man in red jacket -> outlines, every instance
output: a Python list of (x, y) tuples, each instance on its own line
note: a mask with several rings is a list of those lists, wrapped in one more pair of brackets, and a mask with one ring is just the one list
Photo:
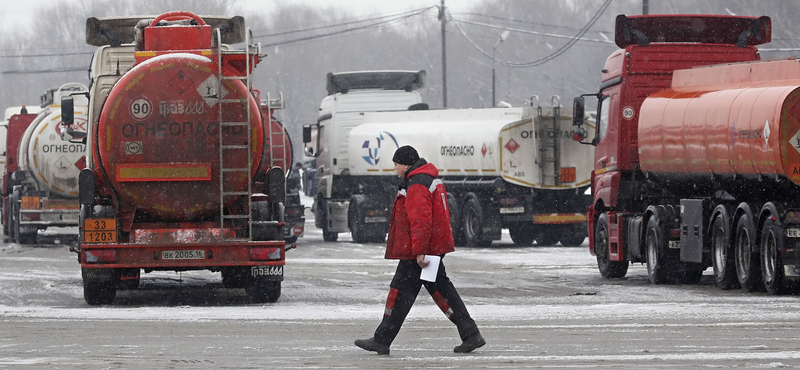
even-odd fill
[(404, 146), (397, 149), (393, 157), (394, 169), (403, 180), (396, 197), (391, 219), (385, 258), (400, 260), (390, 287), (383, 319), (372, 338), (355, 340), (355, 345), (363, 349), (389, 355), (389, 348), (399, 331), (423, 284), (442, 311), (457, 327), (462, 343), (454, 348), (455, 353), (468, 353), (484, 345), (485, 341), (451, 281), (447, 277), (444, 264), (441, 260), (435, 282), (420, 280), (421, 270), (430, 263), (424, 260), (425, 255), (443, 256), (455, 250), (451, 228), (445, 188), (441, 180), (437, 179), (438, 169), (433, 165), (420, 158), (416, 150), (410, 146)]

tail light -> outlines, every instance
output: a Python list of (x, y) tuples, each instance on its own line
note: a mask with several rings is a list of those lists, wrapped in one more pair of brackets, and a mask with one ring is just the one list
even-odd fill
[(24, 221), (39, 221), (40, 219), (40, 214), (36, 213), (20, 213), (20, 219)]
[(302, 209), (298, 208), (288, 208), (287, 207), (286, 212), (288, 215), (296, 215), (301, 213), (302, 211)]
[(115, 250), (85, 250), (85, 263), (115, 263), (117, 260), (117, 255)]
[(256, 248), (250, 248), (250, 260), (254, 261), (271, 260), (280, 260), (281, 256), (281, 248), (273, 247), (260, 247)]

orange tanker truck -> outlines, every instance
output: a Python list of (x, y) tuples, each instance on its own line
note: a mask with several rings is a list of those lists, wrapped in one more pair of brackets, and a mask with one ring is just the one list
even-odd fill
[[(771, 42), (769, 17), (682, 15), (621, 17), (617, 18), (615, 39), (621, 49), (608, 57), (598, 94), (598, 126), (591, 144), (595, 145), (595, 163), (592, 178), (593, 203), (589, 210), (590, 251), (596, 255), (600, 273), (607, 278), (625, 277), (630, 262), (646, 262), (649, 279), (654, 283), (698, 283), (704, 270), (711, 266), (716, 284), (723, 289), (740, 288), (777, 294), (791, 291), (800, 280), (800, 62), (794, 60), (760, 61), (756, 45)], [(575, 100), (576, 117), (582, 117), (583, 96)], [(584, 139), (580, 120), (576, 120), (575, 139)]]
[[(242, 18), (201, 17), (187, 12), (169, 12), (156, 17), (88, 18), (86, 42), (99, 47), (91, 64), (87, 142), (87, 167), (79, 175), (80, 225), (81, 242), (76, 250), (81, 265), (85, 300), (90, 304), (108, 304), (114, 300), (117, 288), (137, 288), (141, 272), (208, 270), (221, 273), (224, 287), (245, 289), (255, 302), (274, 302), (280, 297), (285, 261), (283, 206), (285, 194), (284, 163), (271, 161), (265, 125), (260, 110), (258, 96), (252, 89), (253, 68), (260, 62), (260, 46), (252, 43)], [(63, 139), (80, 139), (80, 133), (71, 128), (72, 98), (61, 100), (64, 117)], [(244, 42), (245, 50), (234, 50), (227, 45)]]

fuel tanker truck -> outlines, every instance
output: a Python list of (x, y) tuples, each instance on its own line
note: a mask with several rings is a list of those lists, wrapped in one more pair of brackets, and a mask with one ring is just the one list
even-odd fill
[[(265, 143), (266, 128), (259, 109), (258, 94), (251, 90), (253, 69), (261, 59), (259, 43), (254, 45), (241, 17), (201, 17), (188, 12), (169, 12), (156, 17), (88, 18), (86, 42), (98, 47), (91, 64), (87, 135), (79, 134), (71, 117), (74, 103), (69, 97), (62, 100), (62, 139), (86, 140), (87, 167), (79, 174), (80, 244), (75, 250), (81, 265), (85, 300), (91, 305), (112, 303), (118, 288), (137, 288), (141, 272), (208, 270), (221, 273), (223, 287), (244, 288), (254, 302), (276, 302), (280, 296), (285, 264), (283, 225), (285, 187), (284, 170), (269, 159), (274, 154)], [(245, 50), (234, 50), (227, 45), (244, 42)]]
[[(771, 20), (767, 17), (684, 15), (619, 17), (616, 21), (616, 43), (621, 49), (610, 56), (606, 62), (599, 94), (599, 121), (595, 138), (595, 162), (592, 180), (593, 205), (589, 208), (590, 251), (596, 255), (601, 276), (612, 278), (625, 276), (630, 262), (646, 262), (649, 279), (655, 284), (674, 282), (696, 283), (704, 270), (710, 266), (719, 289), (740, 288), (777, 294), (793, 290), (800, 278), (800, 65), (796, 59), (760, 61), (756, 46), (771, 41)], [(583, 109), (583, 98), (575, 98), (576, 113)], [(575, 129), (576, 138), (584, 136), (579, 127)]]
[[(85, 93), (87, 89), (84, 85), (77, 83), (69, 83), (56, 88), (47, 90), (41, 97), (41, 111), (30, 120), (31, 115), (16, 115), (11, 118), (6, 137), (6, 150), (8, 164), (5, 168), (2, 188), (4, 233), (11, 236), (16, 243), (34, 242), (39, 230), (45, 230), (49, 227), (78, 227), (79, 217), (78, 190), (78, 174), (85, 166), (85, 144), (79, 141), (62, 141), (60, 137), (61, 119), (61, 107), (53, 102), (59, 102), (62, 96)], [(82, 97), (77, 100), (73, 126), (76, 132), (86, 134), (86, 110), (88, 101)]]
[[(591, 147), (574, 142), (571, 136), (571, 109), (560, 107), (559, 98), (555, 96), (551, 98), (552, 107), (542, 107), (532, 98), (524, 107), (477, 109), (426, 110), (364, 113), (364, 124), (352, 129), (349, 134), (350, 174), (361, 182), (398, 182), (391, 159), (398, 146), (410, 145), (417, 149), (419, 155), (438, 167), (439, 177), (448, 190), (446, 198), (454, 239), (459, 246), (486, 246), (501, 238), (501, 229), (509, 229), (512, 240), (519, 245), (552, 245), (560, 242), (567, 247), (581, 245), (586, 237), (586, 209), (591, 199), (588, 193), (592, 160)], [(369, 227), (369, 216), (359, 213), (360, 195), (350, 201), (351, 231)], [(388, 186), (384, 191), (396, 193), (396, 187)]]
[(389, 216), (398, 183), (391, 159), (398, 146), (413, 145), (421, 155), (440, 169), (440, 177), (448, 189), (448, 204), (455, 241), (460, 245), (483, 246), (501, 238), (501, 229), (508, 228), (515, 243), (529, 246), (534, 240), (541, 244), (581, 245), (585, 238), (585, 211), (590, 199), (587, 193), (591, 166), (591, 147), (575, 143), (571, 138), (571, 111), (561, 107), (556, 96), (552, 100), (552, 107), (542, 108), (532, 98), (527, 107), (462, 110), (428, 110), (416, 90), (424, 85), (424, 71), (374, 71), (328, 74), (328, 96), (323, 100), (317, 125), (304, 126), (304, 142), (310, 143), (305, 154), (317, 157), (315, 206), (317, 227), (322, 227), (324, 240), (336, 240), (339, 232), (350, 231), (355, 242), (380, 242), (384, 240), (389, 224)]

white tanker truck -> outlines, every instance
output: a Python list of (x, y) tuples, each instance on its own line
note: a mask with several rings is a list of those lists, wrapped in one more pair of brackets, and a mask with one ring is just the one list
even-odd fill
[(437, 166), (440, 178), (447, 188), (452, 231), (457, 245), (485, 246), (500, 238), (502, 229), (509, 229), (513, 241), (520, 245), (531, 245), (534, 240), (541, 245), (552, 245), (560, 242), (566, 246), (579, 246), (587, 235), (585, 208), (592, 198), (587, 194), (592, 166), (591, 147), (572, 143), (571, 110), (559, 106), (558, 97), (553, 97), (553, 107), (542, 108), (533, 99), (523, 107), (509, 108), (436, 110), (364, 113), (364, 123), (349, 132), (350, 176), (363, 178), (395, 176), (391, 159), (398, 146), (413, 145), (422, 157)]
[(575, 144), (571, 136), (571, 110), (560, 107), (555, 97), (553, 108), (540, 108), (531, 101), (526, 108), (501, 108), (466, 110), (427, 110), (415, 90), (423, 85), (424, 72), (380, 71), (328, 74), (328, 96), (322, 101), (318, 124), (304, 127), (306, 154), (317, 158), (315, 206), (317, 227), (322, 228), (325, 241), (337, 240), (339, 232), (350, 231), (355, 242), (382, 242), (387, 231), (390, 211), (399, 181), (393, 171), (392, 155), (400, 145), (413, 145), (420, 155), (436, 165), (447, 188), (454, 237), (458, 245), (483, 246), (501, 238), (501, 229), (508, 228), (515, 243), (522, 245), (547, 244), (580, 245), (586, 236), (586, 209), (592, 198), (588, 193), (592, 163), (592, 147)]
[[(22, 133), (21, 137), (13, 135), (11, 126), (7, 138), (7, 152), (10, 164), (13, 157), (16, 165), (6, 167), (3, 201), (6, 211), (3, 218), (4, 228), (17, 244), (33, 241), (38, 231), (51, 227), (77, 226), (79, 218), (78, 189), (78, 176), (81, 169), (85, 168), (85, 144), (79, 140), (67, 142), (61, 140), (61, 112), (60, 105), (54, 105), (64, 96), (86, 93), (88, 89), (82, 84), (70, 83), (47, 91), (42, 95), (41, 111)], [(75, 97), (82, 109), (76, 109), (73, 130), (85, 132), (88, 103), (81, 94)]]

